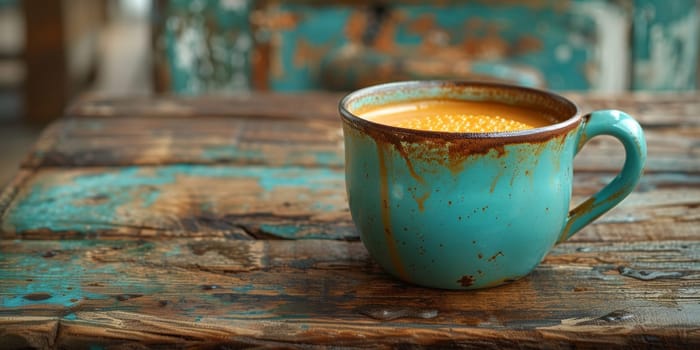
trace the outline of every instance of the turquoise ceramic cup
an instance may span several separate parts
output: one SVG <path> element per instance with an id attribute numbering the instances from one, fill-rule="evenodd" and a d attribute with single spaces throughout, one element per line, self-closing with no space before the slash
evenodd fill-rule
<path id="1" fill-rule="evenodd" d="M 554 245 L 565 240 L 624 199 L 634 188 L 641 176 L 646 157 L 646 143 L 641 127 L 631 116 L 617 110 L 605 110 L 582 114 L 574 103 L 556 94 L 527 88 L 487 83 L 436 81 L 416 81 L 384 84 L 355 91 L 342 99 L 339 106 L 344 131 L 346 187 L 352 218 L 369 253 L 384 269 L 402 280 L 424 286 L 451 289 L 474 289 L 500 285 L 525 276 L 535 268 Z M 354 114 L 363 108 L 419 99 L 430 98 L 493 102 L 541 110 L 557 118 L 558 122 L 541 128 L 505 133 L 451 133 L 411 130 L 374 123 Z M 625 163 L 617 177 L 586 201 L 570 210 L 574 157 L 589 139 L 602 134 L 611 135 L 621 141 L 626 153 Z"/>

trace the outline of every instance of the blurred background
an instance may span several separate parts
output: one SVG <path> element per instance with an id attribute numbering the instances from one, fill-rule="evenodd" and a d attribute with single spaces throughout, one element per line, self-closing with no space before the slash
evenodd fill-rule
<path id="1" fill-rule="evenodd" d="M 697 90 L 700 37 L 700 0 L 506 0 L 438 1 L 416 0 L 376 1 L 365 0 L 289 1 L 251 0 L 0 0 L 0 187 L 7 182 L 43 127 L 62 115 L 64 108 L 81 95 L 129 96 L 166 93 L 184 95 L 245 93 L 255 90 L 290 92 L 310 90 L 346 91 L 377 83 L 395 80 L 443 78 L 499 81 L 560 91 L 588 91 L 594 93 L 624 93 L 634 91 L 658 93 L 688 92 Z"/>

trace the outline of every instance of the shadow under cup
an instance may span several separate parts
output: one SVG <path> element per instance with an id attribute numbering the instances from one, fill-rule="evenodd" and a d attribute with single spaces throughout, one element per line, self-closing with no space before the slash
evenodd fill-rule
<path id="1" fill-rule="evenodd" d="M 564 240 L 623 199 L 638 181 L 646 152 L 641 131 L 631 126 L 625 135 L 615 135 L 615 111 L 601 111 L 595 129 L 587 130 L 585 126 L 592 115 L 582 116 L 575 105 L 563 97 L 544 91 L 498 84 L 438 81 L 392 83 L 366 88 L 347 95 L 340 103 L 340 112 L 343 123 L 345 154 L 346 186 L 352 218 L 369 253 L 384 269 L 402 280 L 425 286 L 450 289 L 468 289 L 489 287 L 516 280 L 532 271 L 555 244 Z M 411 130 L 376 123 L 355 114 L 365 110 L 392 104 L 428 99 L 455 100 L 505 104 L 545 114 L 557 121 L 544 127 L 505 133 L 457 133 Z M 570 212 L 574 156 L 587 139 L 603 132 L 618 137 L 625 146 L 627 160 L 621 176 L 583 204 Z M 628 115 L 623 118 L 638 126 Z"/>

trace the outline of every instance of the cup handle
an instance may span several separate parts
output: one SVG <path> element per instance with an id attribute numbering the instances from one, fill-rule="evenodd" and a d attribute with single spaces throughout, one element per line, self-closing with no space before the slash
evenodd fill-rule
<path id="1" fill-rule="evenodd" d="M 580 137 L 577 147 L 576 154 L 580 151 L 587 141 L 598 135 L 610 135 L 618 139 L 624 146 L 626 157 L 622 170 L 613 180 L 598 192 L 570 211 L 566 220 L 566 224 L 559 238 L 558 244 L 566 240 L 585 226 L 612 208 L 630 194 L 640 179 L 647 156 L 646 142 L 643 132 L 639 123 L 626 113 L 615 110 L 599 110 L 584 116 Z"/>

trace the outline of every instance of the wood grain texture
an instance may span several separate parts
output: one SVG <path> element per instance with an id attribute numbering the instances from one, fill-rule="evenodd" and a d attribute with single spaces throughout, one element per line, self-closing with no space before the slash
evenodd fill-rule
<path id="1" fill-rule="evenodd" d="M 393 346 L 404 343 L 437 346 L 483 345 L 488 347 L 511 346 L 573 345 L 664 346 L 700 344 L 700 296 L 697 288 L 700 277 L 700 242 L 665 241 L 652 243 L 586 244 L 566 243 L 555 248 L 529 277 L 495 289 L 466 292 L 444 291 L 405 285 L 382 272 L 369 258 L 360 242 L 298 241 L 240 241 L 212 238 L 159 241 L 0 241 L 3 253 L 0 266 L 7 276 L 0 281 L 2 296 L 0 324 L 25 326 L 21 334 L 17 328 L 4 328 L 4 333 L 39 343 L 31 334 L 46 334 L 48 317 L 59 323 L 55 344 L 66 346 L 97 344 L 108 346 L 137 343 L 162 346 L 264 345 L 305 344 L 328 344 L 342 346 Z"/>
<path id="2" fill-rule="evenodd" d="M 249 164 L 326 166 L 341 168 L 343 164 L 342 144 L 342 133 L 339 119 L 283 120 L 268 119 L 201 117 L 194 120 L 187 118 L 165 118 L 122 117 L 118 118 L 76 118 L 60 121 L 47 130 L 25 163 L 25 167 L 50 166 L 100 166 L 174 164 L 178 163 L 201 164 Z"/>
<path id="3" fill-rule="evenodd" d="M 584 114 L 599 109 L 615 109 L 624 111 L 632 116 L 648 129 L 650 128 L 672 126 L 682 124 L 696 126 L 700 125 L 700 119 L 696 117 L 700 114 L 700 92 L 677 93 L 673 92 L 667 93 L 636 92 L 629 94 L 589 93 L 565 93 L 564 95 L 576 103 Z"/>
<path id="4" fill-rule="evenodd" d="M 171 165 L 163 166 L 64 168 L 42 168 L 23 185 L 0 221 L 1 237 L 10 238 L 55 239 L 61 237 L 201 237 L 214 236 L 241 239 L 288 239 L 315 238 L 349 240 L 359 239 L 352 222 L 347 204 L 342 170 L 308 167 Z M 642 178 L 639 189 L 614 209 L 572 238 L 576 241 L 634 241 L 654 239 L 692 240 L 700 236 L 700 175 L 672 174 L 648 174 Z M 578 177 L 574 187 L 572 204 L 582 202 L 615 176 L 609 173 L 587 173 Z"/>
<path id="5" fill-rule="evenodd" d="M 14 177 L 4 188 L 0 188 L 0 219 L 4 216 L 5 212 L 9 207 L 12 202 L 26 181 L 30 178 L 34 171 L 24 169 L 20 169 Z"/>
<path id="6" fill-rule="evenodd" d="M 161 96 L 156 99 L 149 97 L 130 97 L 116 98 L 91 95 L 87 95 L 77 101 L 67 110 L 66 115 L 77 117 L 108 117 L 145 116 L 150 118 L 167 117 L 201 117 L 205 116 L 292 119 L 337 118 L 338 101 L 342 98 L 343 94 L 323 92 L 290 93 L 286 94 L 262 92 L 191 97 L 173 96 Z"/>
<path id="7" fill-rule="evenodd" d="M 217 163 L 322 166 L 342 167 L 342 137 L 336 104 L 342 95 L 317 93 L 298 95 L 259 94 L 225 98 L 208 97 L 195 99 L 179 98 L 117 100 L 92 98 L 75 106 L 70 113 L 74 118 L 62 120 L 48 129 L 25 163 L 26 167 L 49 166 L 102 166 L 172 164 L 176 163 L 203 164 Z M 597 109 L 617 108 L 627 111 L 640 121 L 646 132 L 649 154 L 645 172 L 669 172 L 700 173 L 700 167 L 700 94 L 660 95 L 628 95 L 600 97 L 570 94 L 580 104 L 582 112 Z M 612 137 L 598 137 L 590 141 L 576 159 L 576 171 L 618 171 L 625 157 L 620 144 Z"/>
<path id="8" fill-rule="evenodd" d="M 85 95 L 68 109 L 66 115 L 78 117 L 116 117 L 133 116 L 164 117 L 199 117 L 203 116 L 281 118 L 293 119 L 322 118 L 337 118 L 338 103 L 344 94 L 340 93 L 314 92 L 284 94 L 264 92 L 225 95 L 190 97 L 177 96 L 141 97 L 125 97 L 119 98 L 94 95 Z M 619 109 L 631 114 L 644 125 L 671 125 L 689 122 L 697 126 L 700 122 L 697 118 L 689 118 L 700 114 L 700 92 L 648 93 L 641 92 L 616 94 L 574 93 L 562 93 L 578 105 L 581 112 L 586 113 L 598 109 Z"/>
<path id="9" fill-rule="evenodd" d="M 340 95 L 318 93 L 297 95 L 256 94 L 236 97 L 137 99 L 122 100 L 90 98 L 73 107 L 68 117 L 47 128 L 12 183 L 0 195 L 0 348 L 169 348 L 306 347 L 391 348 L 426 346 L 436 348 L 700 348 L 700 117 L 699 94 L 601 96 L 569 94 L 585 110 L 616 107 L 631 112 L 644 126 L 649 144 L 649 162 L 638 188 L 618 206 L 548 254 L 541 265 L 526 278 L 498 288 L 468 292 L 434 290 L 403 284 L 384 273 L 368 256 L 352 224 L 345 197 L 342 144 L 336 105 Z M 622 163 L 621 146 L 612 138 L 600 137 L 590 142 L 576 158 L 572 205 L 581 202 L 614 178 Z"/>
<path id="10" fill-rule="evenodd" d="M 120 118 L 85 118 L 65 119 L 47 129 L 39 142 L 24 163 L 24 167 L 53 166 L 107 166 L 177 164 L 249 164 L 290 165 L 343 167 L 341 121 L 323 119 L 306 121 L 290 120 L 200 117 L 195 122 L 190 119 L 176 118 L 158 118 L 124 117 Z M 646 132 L 649 153 L 646 168 L 647 173 L 668 171 L 688 173 L 700 173 L 700 126 L 689 125 L 694 118 L 687 117 L 688 122 L 671 127 L 650 128 Z M 624 159 L 623 148 L 615 138 L 604 136 L 592 139 L 576 158 L 575 171 L 618 171 Z"/>
<path id="11" fill-rule="evenodd" d="M 49 168 L 40 170 L 19 192 L 3 217 L 0 226 L 5 237 L 18 234 L 23 237 L 52 239 L 74 235 L 132 237 L 157 236 L 223 236 L 240 239 L 270 238 L 283 239 L 307 238 L 358 239 L 347 209 L 342 170 L 322 168 L 242 166 L 209 166 L 172 165 L 161 167 L 82 168 L 67 169 Z"/>

